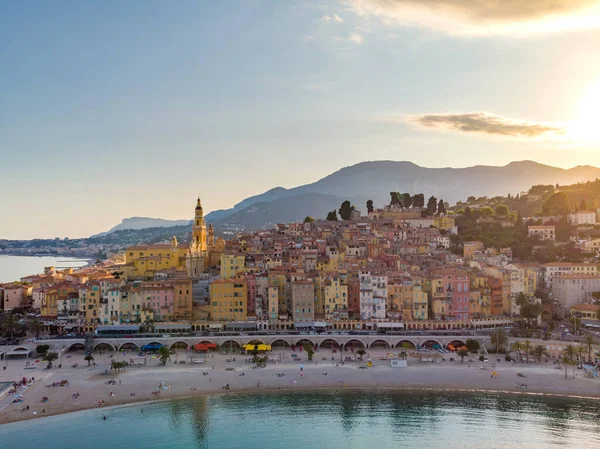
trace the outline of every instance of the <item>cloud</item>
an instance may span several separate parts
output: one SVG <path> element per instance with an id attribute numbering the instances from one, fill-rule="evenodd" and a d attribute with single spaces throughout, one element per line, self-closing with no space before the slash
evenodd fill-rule
<path id="1" fill-rule="evenodd" d="M 524 121 L 507 118 L 487 113 L 475 112 L 477 113 L 449 114 L 434 114 L 411 116 L 405 119 L 405 121 L 425 127 L 432 128 L 444 129 L 466 133 L 475 133 L 500 136 L 527 138 L 554 137 L 565 134 L 565 129 L 563 126 Z"/>
<path id="2" fill-rule="evenodd" d="M 360 35 L 356 33 L 352 33 L 348 39 L 350 41 L 357 44 L 362 44 L 364 40 L 363 36 Z"/>
<path id="3" fill-rule="evenodd" d="M 600 0 L 342 0 L 356 13 L 362 16 L 376 16 L 386 21 L 433 28 L 455 34 L 525 33 L 584 28 L 600 27 Z"/>
<path id="4" fill-rule="evenodd" d="M 344 19 L 337 15 L 338 14 L 335 14 L 331 15 L 325 15 L 321 17 L 321 22 L 324 23 L 330 23 L 334 22 L 339 24 L 344 22 Z"/>

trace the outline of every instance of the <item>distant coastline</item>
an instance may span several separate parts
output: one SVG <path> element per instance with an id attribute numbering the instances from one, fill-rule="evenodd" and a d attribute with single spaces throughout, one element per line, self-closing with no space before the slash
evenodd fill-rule
<path id="1" fill-rule="evenodd" d="M 54 266 L 58 268 L 67 268 L 71 267 L 76 268 L 86 267 L 93 264 L 95 260 L 87 257 L 61 256 L 42 254 L 35 254 L 19 255 L 2 253 L 0 256 L 0 283 L 14 282 L 19 280 L 23 277 L 43 273 L 44 268 L 50 266 Z"/>

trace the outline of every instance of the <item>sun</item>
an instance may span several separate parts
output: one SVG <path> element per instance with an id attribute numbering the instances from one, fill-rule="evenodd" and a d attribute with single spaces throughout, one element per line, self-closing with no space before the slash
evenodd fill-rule
<path id="1" fill-rule="evenodd" d="M 582 98 L 578 107 L 577 117 L 567 125 L 567 133 L 572 139 L 583 143 L 595 143 L 600 144 L 600 84 L 597 84 L 587 91 L 584 97 Z"/>

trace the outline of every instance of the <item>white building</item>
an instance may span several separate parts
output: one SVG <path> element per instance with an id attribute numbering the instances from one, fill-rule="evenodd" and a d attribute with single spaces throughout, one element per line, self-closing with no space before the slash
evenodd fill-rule
<path id="1" fill-rule="evenodd" d="M 596 275 L 574 274 L 560 274 L 555 277 L 552 288 L 553 298 L 567 308 L 577 304 L 587 303 L 591 303 L 596 300 L 592 295 L 592 293 L 600 291 L 600 276 Z"/>
<path id="2" fill-rule="evenodd" d="M 596 224 L 596 217 L 597 219 L 596 211 L 592 210 L 583 210 L 569 213 L 567 217 L 570 224 L 575 226 L 580 225 L 591 225 Z"/>
<path id="3" fill-rule="evenodd" d="M 541 282 L 542 280 L 547 288 L 552 288 L 555 276 L 562 274 L 579 274 L 595 276 L 598 275 L 598 268 L 596 265 L 592 264 L 557 262 L 551 262 L 553 263 L 544 264 L 541 271 L 542 277 Z"/>
<path id="4" fill-rule="evenodd" d="M 529 237 L 537 237 L 541 240 L 548 240 L 555 241 L 555 225 L 533 225 L 528 227 L 528 233 Z"/>
<path id="5" fill-rule="evenodd" d="M 434 238 L 435 243 L 436 242 L 439 247 L 443 247 L 445 249 L 449 249 L 450 247 L 451 241 L 449 237 L 447 236 L 439 236 Z"/>
<path id="6" fill-rule="evenodd" d="M 382 319 L 386 318 L 388 292 L 388 277 L 383 275 L 373 275 L 368 271 L 362 271 L 359 273 L 360 287 L 360 312 L 361 320 Z"/>

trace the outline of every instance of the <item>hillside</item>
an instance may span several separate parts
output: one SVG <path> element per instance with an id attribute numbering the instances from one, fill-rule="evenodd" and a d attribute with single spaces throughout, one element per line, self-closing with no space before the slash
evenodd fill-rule
<path id="1" fill-rule="evenodd" d="M 157 218 L 143 217 L 130 217 L 122 220 L 122 222 L 105 232 L 91 236 L 91 238 L 104 236 L 118 231 L 127 230 L 137 230 L 151 228 L 164 228 L 176 226 L 184 226 L 189 224 L 192 220 L 170 220 Z"/>
<path id="2" fill-rule="evenodd" d="M 342 201 L 347 199 L 364 212 L 366 200 L 372 199 L 376 207 L 381 207 L 390 201 L 389 191 L 424 193 L 426 197 L 433 195 L 452 204 L 474 195 L 480 197 L 513 196 L 527 190 L 533 185 L 566 185 L 593 180 L 600 177 L 600 168 L 581 166 L 566 170 L 529 161 L 513 162 L 505 166 L 476 166 L 464 168 L 425 168 L 410 162 L 380 161 L 370 161 L 343 168 L 315 182 L 289 189 L 277 187 L 260 194 L 246 198 L 230 209 L 216 210 L 206 215 L 206 221 L 213 224 L 217 232 L 228 230 L 253 230 L 279 222 L 302 220 L 307 214 L 317 218 L 324 218 L 329 210 L 339 207 Z M 187 220 L 167 220 L 139 217 L 133 217 L 112 228 L 108 233 L 123 229 L 139 229 L 151 227 L 166 227 L 187 224 Z"/>

